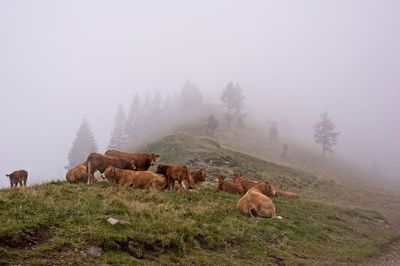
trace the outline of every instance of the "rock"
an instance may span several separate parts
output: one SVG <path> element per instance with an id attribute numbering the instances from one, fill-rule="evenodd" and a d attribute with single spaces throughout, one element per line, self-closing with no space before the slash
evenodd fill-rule
<path id="1" fill-rule="evenodd" d="M 130 225 L 130 223 L 126 221 L 114 219 L 114 218 L 111 217 L 107 219 L 107 222 L 113 225 L 118 224 L 126 224 Z"/>

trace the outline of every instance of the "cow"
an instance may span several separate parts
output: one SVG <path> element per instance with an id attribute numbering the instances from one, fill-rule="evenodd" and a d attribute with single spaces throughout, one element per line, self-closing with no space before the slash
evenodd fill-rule
<path id="1" fill-rule="evenodd" d="M 111 165 L 117 168 L 130 170 L 134 170 L 136 169 L 134 161 L 130 161 L 125 159 L 108 156 L 97 153 L 91 153 L 88 157 L 86 162 L 88 179 L 87 184 L 89 185 L 94 182 L 94 174 L 97 170 L 101 172 L 104 172 L 107 167 Z"/>
<path id="2" fill-rule="evenodd" d="M 16 171 L 15 171 L 10 174 L 6 174 L 7 177 L 9 177 L 10 181 L 11 188 L 19 186 L 18 185 L 18 184 L 22 187 L 24 186 L 25 188 L 28 176 L 28 172 L 25 170 L 18 170 Z"/>
<path id="3" fill-rule="evenodd" d="M 86 162 L 84 162 L 82 163 L 77 165 L 69 170 L 68 171 L 66 174 L 66 178 L 69 183 L 87 182 L 88 176 L 87 171 Z"/>
<path id="4" fill-rule="evenodd" d="M 150 166 L 154 165 L 156 160 L 159 156 L 158 154 L 152 153 L 128 153 L 122 152 L 115 150 L 110 150 L 106 151 L 105 155 L 113 157 L 122 158 L 131 161 L 135 161 L 136 171 L 147 171 L 150 167 Z"/>
<path id="5" fill-rule="evenodd" d="M 276 210 L 274 205 L 272 201 L 269 197 L 274 196 L 276 192 L 271 185 L 267 182 L 259 182 L 259 184 L 249 189 L 244 196 L 240 198 L 236 205 L 237 209 L 242 213 L 251 217 L 258 216 L 266 218 L 273 218 L 282 219 L 282 217 L 276 215 Z"/>
<path id="6" fill-rule="evenodd" d="M 232 182 L 228 182 L 224 180 L 225 178 L 224 176 L 220 176 L 218 179 L 218 190 L 224 191 L 233 194 L 243 194 L 243 188 L 240 184 L 236 184 Z"/>
<path id="7" fill-rule="evenodd" d="M 164 175 L 166 178 L 167 184 L 167 188 L 171 190 L 174 186 L 176 181 L 178 182 L 179 190 L 185 190 L 185 186 L 183 183 L 184 180 L 190 184 L 193 183 L 193 179 L 191 178 L 189 168 L 185 165 L 167 165 L 159 164 L 156 170 L 156 173 Z"/>
<path id="8" fill-rule="evenodd" d="M 204 170 L 204 169 L 200 168 L 202 169 L 200 169 L 196 171 L 191 171 L 190 174 L 193 179 L 194 183 L 197 183 L 202 182 L 208 180 L 208 178 L 207 174 Z"/>
<path id="9" fill-rule="evenodd" d="M 242 177 L 239 173 L 235 173 L 234 175 L 233 182 L 237 184 L 240 184 L 243 188 L 245 194 L 250 188 L 251 188 L 257 185 L 258 185 L 258 181 L 251 180 L 247 180 Z"/>
<path id="10" fill-rule="evenodd" d="M 284 191 L 276 191 L 276 197 L 280 198 L 289 199 L 298 199 L 299 197 L 296 193 Z"/>
<path id="11" fill-rule="evenodd" d="M 154 173 L 149 171 L 139 171 L 125 170 L 117 168 L 113 166 L 108 166 L 104 172 L 102 173 L 102 177 L 107 179 L 111 182 L 116 183 L 122 186 L 131 187 L 138 189 L 148 189 L 152 187 L 161 190 L 166 188 L 167 183 L 165 178 Z"/>

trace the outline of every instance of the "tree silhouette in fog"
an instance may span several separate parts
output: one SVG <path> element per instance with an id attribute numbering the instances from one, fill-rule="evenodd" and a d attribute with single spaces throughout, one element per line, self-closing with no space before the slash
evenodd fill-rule
<path id="1" fill-rule="evenodd" d="M 72 167 L 85 161 L 90 153 L 97 151 L 97 146 L 94 135 L 87 120 L 84 119 L 77 132 L 75 140 L 74 140 L 69 152 L 68 157 L 69 164 L 64 168 L 68 169 Z"/>
<path id="2" fill-rule="evenodd" d="M 227 123 L 228 128 L 232 127 L 231 126 L 233 121 L 236 121 L 236 125 L 243 125 L 244 120 L 247 115 L 242 112 L 243 104 L 245 96 L 242 94 L 242 90 L 238 84 L 233 84 L 233 82 L 229 82 L 226 87 L 223 91 L 220 98 L 224 105 L 227 109 L 225 116 Z"/>
<path id="3" fill-rule="evenodd" d="M 123 148 L 126 143 L 126 138 L 124 133 L 125 113 L 122 104 L 120 103 L 116 114 L 114 117 L 114 127 L 111 133 L 110 142 L 107 149 L 120 150 Z"/>
<path id="4" fill-rule="evenodd" d="M 191 82 L 187 80 L 184 84 L 181 91 L 180 96 L 180 106 L 184 108 L 193 106 L 201 104 L 203 100 L 203 96 L 200 90 Z"/>
<path id="5" fill-rule="evenodd" d="M 328 113 L 329 112 L 325 111 L 320 115 L 320 120 L 314 124 L 314 138 L 316 142 L 317 143 L 321 144 L 322 148 L 322 157 L 324 157 L 326 153 L 327 152 L 332 153 L 334 152 L 333 148 L 337 143 L 337 138 L 340 133 L 335 131 L 336 127 L 335 123 L 333 122 L 331 118 L 328 117 Z"/>
<path id="6" fill-rule="evenodd" d="M 139 124 L 141 119 L 142 109 L 141 102 L 138 94 L 136 94 L 133 99 L 126 119 L 124 129 L 124 138 L 125 144 L 128 143 L 132 143 L 136 140 L 140 133 L 140 131 Z"/>
<path id="7" fill-rule="evenodd" d="M 219 123 L 217 119 L 212 115 L 207 119 L 207 121 L 205 125 L 206 129 L 208 134 L 212 137 L 214 136 L 214 131 L 219 127 Z"/>

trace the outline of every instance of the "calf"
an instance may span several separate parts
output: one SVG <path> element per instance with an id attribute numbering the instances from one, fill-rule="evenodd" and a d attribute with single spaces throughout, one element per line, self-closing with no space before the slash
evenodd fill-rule
<path id="1" fill-rule="evenodd" d="M 218 190 L 220 190 L 233 194 L 243 194 L 243 188 L 240 184 L 236 184 L 232 182 L 228 182 L 224 180 L 225 178 L 224 176 L 220 176 L 218 179 Z"/>
<path id="2" fill-rule="evenodd" d="M 200 168 L 202 169 L 200 169 L 196 171 L 191 171 L 190 174 L 193 179 L 194 182 L 197 183 L 202 182 L 208 180 L 208 178 L 207 174 L 204 170 L 204 169 Z"/>
<path id="3" fill-rule="evenodd" d="M 123 186 L 127 186 L 139 189 L 147 189 L 151 187 L 161 190 L 166 188 L 167 183 L 165 178 L 158 175 L 152 172 L 148 171 L 136 171 L 119 169 L 112 166 L 110 166 L 103 172 L 102 176 L 110 181 L 118 184 Z"/>
<path id="4" fill-rule="evenodd" d="M 156 160 L 159 156 L 158 154 L 152 153 L 128 153 L 122 152 L 115 150 L 110 150 L 105 153 L 105 155 L 113 157 L 121 158 L 125 159 L 129 161 L 135 161 L 136 171 L 147 171 L 150 167 L 150 166 L 154 165 Z"/>
<path id="5" fill-rule="evenodd" d="M 250 188 L 251 188 L 257 185 L 258 183 L 258 181 L 251 180 L 247 180 L 242 177 L 239 173 L 235 173 L 234 175 L 233 182 L 237 184 L 240 184 L 243 188 L 245 194 Z"/>
<path id="6" fill-rule="evenodd" d="M 272 201 L 268 196 L 272 196 L 276 193 L 273 187 L 267 182 L 261 182 L 256 186 L 250 188 L 244 196 L 240 198 L 236 205 L 237 209 L 242 213 L 249 216 L 253 217 L 254 216 L 258 216 L 268 218 L 276 218 L 281 219 L 282 217 L 276 215 L 276 210 L 274 205 Z"/>
<path id="7" fill-rule="evenodd" d="M 87 171 L 88 179 L 87 183 L 88 185 L 94 182 L 94 173 L 97 170 L 103 173 L 108 166 L 113 166 L 117 168 L 130 170 L 134 170 L 136 169 L 134 161 L 129 161 L 125 159 L 113 157 L 108 156 L 97 153 L 91 153 L 88 157 L 86 162 L 87 166 Z"/>
<path id="8" fill-rule="evenodd" d="M 187 166 L 183 165 L 167 165 L 159 164 L 156 171 L 157 174 L 161 174 L 165 176 L 167 181 L 167 188 L 171 190 L 174 186 L 176 180 L 178 182 L 179 190 L 184 190 L 183 183 L 184 180 L 189 183 L 190 186 L 193 182 L 193 180 L 190 175 L 189 169 Z"/>
<path id="9" fill-rule="evenodd" d="M 79 164 L 69 170 L 66 174 L 66 178 L 69 183 L 87 182 L 88 177 L 87 172 L 86 162 Z"/>
<path id="10" fill-rule="evenodd" d="M 276 197 L 280 198 L 289 199 L 298 199 L 299 197 L 296 193 L 283 191 L 276 191 Z"/>
<path id="11" fill-rule="evenodd" d="M 25 170 L 19 170 L 15 171 L 10 174 L 6 174 L 7 177 L 9 177 L 10 181 L 11 188 L 16 187 L 17 187 L 19 183 L 21 187 L 24 186 L 25 188 L 28 176 L 28 172 Z"/>

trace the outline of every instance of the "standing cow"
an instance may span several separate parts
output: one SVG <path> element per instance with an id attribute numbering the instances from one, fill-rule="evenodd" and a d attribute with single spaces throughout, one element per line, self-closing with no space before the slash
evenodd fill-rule
<path id="1" fill-rule="evenodd" d="M 156 171 L 157 174 L 161 174 L 165 176 L 167 181 L 167 185 L 166 187 L 170 189 L 174 187 L 175 181 L 177 181 L 179 185 L 179 190 L 184 190 L 183 185 L 183 181 L 186 180 L 189 184 L 193 183 L 193 179 L 191 179 L 189 168 L 185 165 L 167 165 L 159 164 Z"/>
<path id="2" fill-rule="evenodd" d="M 10 180 L 11 188 L 16 187 L 17 187 L 19 183 L 21 187 L 24 186 L 25 188 L 28 176 L 28 172 L 25 170 L 19 170 L 15 171 L 10 174 L 6 174 L 6 176 L 10 178 Z"/>
<path id="3" fill-rule="evenodd" d="M 102 174 L 108 166 L 113 166 L 117 168 L 129 170 L 136 170 L 135 162 L 134 161 L 130 161 L 122 158 L 118 158 L 104 155 L 97 153 L 91 153 L 88 157 L 86 162 L 88 179 L 87 184 L 89 185 L 94 182 L 95 176 L 94 178 L 94 173 L 99 170 Z"/>
<path id="4" fill-rule="evenodd" d="M 126 160 L 135 162 L 136 170 L 137 171 L 147 171 L 150 167 L 150 166 L 154 165 L 156 160 L 159 156 L 158 154 L 152 153 L 128 153 L 122 152 L 115 150 L 110 150 L 105 153 L 105 155 L 113 157 L 126 159 Z"/>

